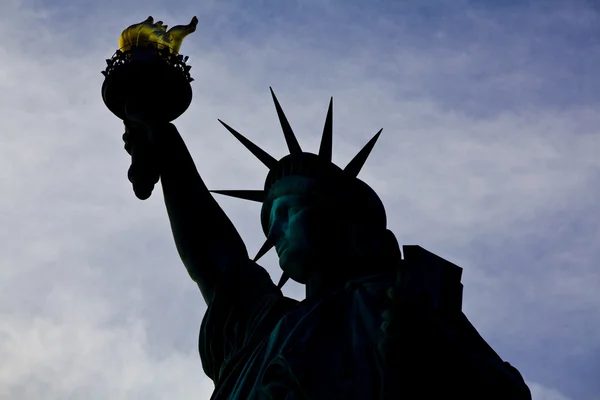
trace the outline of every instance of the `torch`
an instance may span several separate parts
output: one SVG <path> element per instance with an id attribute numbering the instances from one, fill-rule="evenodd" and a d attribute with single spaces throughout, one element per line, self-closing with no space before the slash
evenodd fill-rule
<path id="1" fill-rule="evenodd" d="M 102 73 L 105 78 L 102 87 L 103 102 L 112 113 L 129 125 L 127 110 L 143 110 L 144 114 L 152 117 L 155 123 L 169 123 L 185 112 L 191 103 L 192 96 L 190 66 L 185 63 L 189 58 L 178 53 L 182 42 L 185 37 L 196 30 L 198 19 L 194 16 L 188 25 L 179 25 L 167 30 L 167 26 L 160 21 L 155 22 L 151 16 L 144 21 L 130 26 L 123 31 L 119 39 L 119 48 L 110 59 L 106 59 L 107 67 Z M 149 150 L 140 145 L 141 141 L 134 141 L 129 149 L 132 159 L 129 175 L 136 196 L 143 201 L 149 197 L 159 177 L 159 172 L 154 160 L 150 155 Z M 144 173 L 132 173 L 135 169 Z"/>

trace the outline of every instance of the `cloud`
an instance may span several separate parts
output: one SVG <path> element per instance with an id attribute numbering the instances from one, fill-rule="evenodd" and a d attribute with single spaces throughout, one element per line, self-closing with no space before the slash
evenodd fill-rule
<path id="1" fill-rule="evenodd" d="M 533 400 L 571 400 L 562 394 L 558 391 L 554 389 L 547 388 L 534 382 L 528 382 L 528 385 L 531 391 L 532 397 Z"/>
<path id="2" fill-rule="evenodd" d="M 74 315 L 68 312 L 63 313 L 62 318 L 50 318 L 38 317 L 28 320 L 15 317 L 3 317 L 2 342 L 0 349 L 4 360 L 11 360 L 0 369 L 0 377 L 3 382 L 0 397 L 13 399 L 63 399 L 67 398 L 116 399 L 147 398 L 151 399 L 176 398 L 209 398 L 213 388 L 212 382 L 202 376 L 197 355 L 172 350 L 164 357 L 151 357 L 143 321 L 131 320 L 117 326 L 108 326 L 104 318 L 108 311 L 96 301 L 92 304 L 77 305 L 78 311 L 86 315 Z M 80 297 L 69 301 L 80 301 Z M 68 302 L 62 307 L 69 308 Z"/>

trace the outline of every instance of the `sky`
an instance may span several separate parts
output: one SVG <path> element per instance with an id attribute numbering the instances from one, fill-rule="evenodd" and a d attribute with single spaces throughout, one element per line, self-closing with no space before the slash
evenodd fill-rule
<path id="1" fill-rule="evenodd" d="M 181 51 L 190 57 L 194 99 L 186 113 L 175 121 L 207 186 L 216 189 L 261 189 L 268 170 L 217 122 L 218 117 L 278 158 L 288 154 L 268 88 L 272 85 L 304 150 L 317 152 L 330 95 L 334 97 L 334 163 L 344 166 L 381 127 L 384 131 L 359 177 L 379 192 L 388 212 L 388 225 L 402 244 L 417 244 L 463 268 L 464 312 L 492 347 L 523 374 L 536 400 L 600 400 L 600 247 L 600 73 L 600 8 L 594 1 L 338 0 L 273 1 L 104 1 L 2 0 L 0 9 L 0 187 L 0 399 L 209 399 L 214 384 L 203 373 L 197 347 L 199 326 L 206 307 L 196 285 L 189 278 L 175 250 L 159 186 L 147 201 L 137 200 L 126 177 L 131 158 L 122 148 L 123 123 L 106 109 L 100 94 L 106 60 L 115 52 L 121 30 L 150 16 L 169 25 L 187 24 L 193 15 L 200 19 L 197 31 L 185 39 Z M 253 254 L 263 242 L 258 204 L 218 196 L 218 201 L 232 220 Z M 275 253 L 260 260 L 276 282 L 280 275 Z M 289 283 L 283 291 L 293 298 L 303 298 L 303 287 Z"/>

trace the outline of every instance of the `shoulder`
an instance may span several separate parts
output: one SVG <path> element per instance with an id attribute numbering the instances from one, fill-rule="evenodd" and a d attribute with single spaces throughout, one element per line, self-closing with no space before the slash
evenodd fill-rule
<path id="1" fill-rule="evenodd" d="M 268 335 L 282 316 L 297 304 L 295 300 L 285 297 L 273 282 L 265 269 L 250 259 L 243 263 L 223 271 L 202 322 L 199 338 L 199 349 L 205 371 L 213 379 L 222 364 L 234 354 L 250 344 Z"/>
<path id="2" fill-rule="evenodd" d="M 216 314 L 223 317 L 223 312 L 227 311 L 227 318 L 238 318 L 243 319 L 248 317 L 248 313 L 252 313 L 255 308 L 260 307 L 264 307 L 264 303 L 275 303 L 286 298 L 273 282 L 268 272 L 254 261 L 248 259 L 239 264 L 228 268 L 221 273 L 205 316 L 205 320 L 212 317 L 216 317 Z"/>
<path id="3" fill-rule="evenodd" d="M 246 303 L 257 297 L 273 296 L 278 297 L 283 296 L 281 292 L 274 283 L 266 269 L 249 259 L 247 259 L 221 271 L 219 276 L 211 303 L 220 302 L 230 302 L 240 300 L 246 300 L 242 303 Z"/>

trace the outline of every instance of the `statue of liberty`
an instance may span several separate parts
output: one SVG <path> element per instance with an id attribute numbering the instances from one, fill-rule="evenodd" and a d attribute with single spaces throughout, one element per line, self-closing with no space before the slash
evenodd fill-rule
<path id="1" fill-rule="evenodd" d="M 216 384 L 212 399 L 435 399 L 440 398 L 531 399 L 530 391 L 518 371 L 493 351 L 475 330 L 461 310 L 462 287 L 459 268 L 417 246 L 401 246 L 387 226 L 385 209 L 379 196 L 357 176 L 380 135 L 380 130 L 343 169 L 332 163 L 332 100 L 329 105 L 318 154 L 303 152 L 278 101 L 271 91 L 289 153 L 278 161 L 224 122 L 223 126 L 270 170 L 262 190 L 209 190 L 203 182 L 180 134 L 173 124 L 160 122 L 143 109 L 127 109 L 125 148 L 152 162 L 131 165 L 128 176 L 133 185 L 161 182 L 165 202 L 177 250 L 192 280 L 196 282 L 208 307 L 200 328 L 199 349 L 204 371 Z M 262 203 L 260 220 L 266 240 L 256 257 L 251 258 L 239 233 L 213 197 L 212 192 Z M 278 286 L 256 261 L 274 247 L 283 273 Z M 284 296 L 281 289 L 289 278 L 306 286 L 306 299 L 299 301 Z"/>

